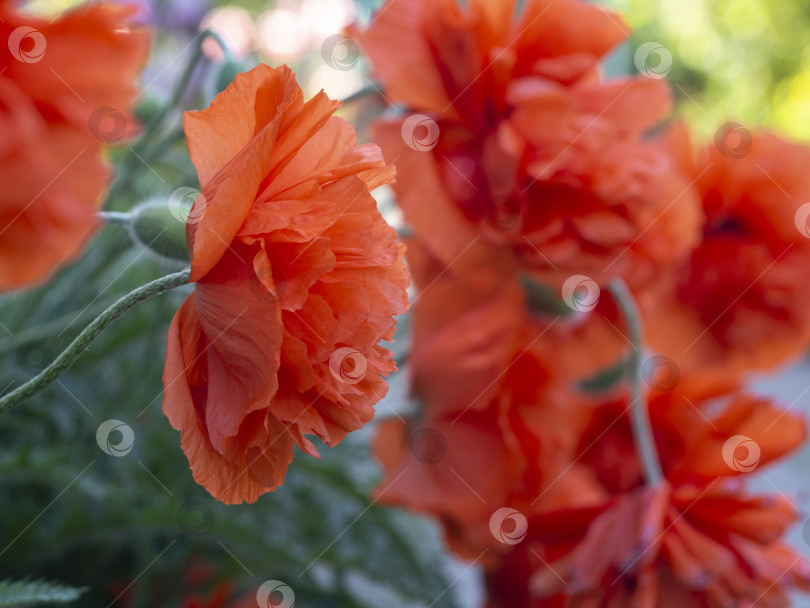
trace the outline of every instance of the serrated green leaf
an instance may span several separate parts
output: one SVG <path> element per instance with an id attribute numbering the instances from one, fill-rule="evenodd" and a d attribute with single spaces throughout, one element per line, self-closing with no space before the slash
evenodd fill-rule
<path id="1" fill-rule="evenodd" d="M 34 606 L 42 604 L 69 603 L 78 599 L 85 590 L 55 583 L 43 581 L 5 581 L 0 582 L 0 608 L 15 608 L 27 606 Z"/>

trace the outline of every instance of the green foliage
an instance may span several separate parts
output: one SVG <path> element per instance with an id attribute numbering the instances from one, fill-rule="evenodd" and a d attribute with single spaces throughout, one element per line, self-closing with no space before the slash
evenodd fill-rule
<path id="1" fill-rule="evenodd" d="M 682 0 L 678 2 L 649 2 L 645 0 L 614 0 L 608 3 L 625 15 L 633 28 L 632 50 L 651 40 L 668 48 L 674 58 L 669 76 L 678 103 L 679 114 L 696 126 L 703 136 L 712 137 L 719 126 L 732 119 L 749 126 L 765 125 L 804 141 L 810 141 L 810 58 L 805 33 L 810 26 L 810 10 L 799 0 L 772 2 L 768 0 Z"/>

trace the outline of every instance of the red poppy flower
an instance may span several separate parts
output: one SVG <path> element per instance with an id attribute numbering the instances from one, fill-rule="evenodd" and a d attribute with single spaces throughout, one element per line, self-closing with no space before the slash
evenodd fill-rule
<path id="1" fill-rule="evenodd" d="M 250 502 L 282 483 L 296 444 L 309 454 L 318 455 L 304 434 L 316 435 L 331 447 L 372 418 L 375 405 L 388 391 L 383 376 L 396 369 L 390 352 L 377 344 L 394 336 L 393 316 L 407 309 L 406 289 L 409 279 L 403 263 L 404 248 L 379 213 L 369 190 L 393 180 L 393 172 L 374 145 L 357 146 L 353 127 L 331 114 L 341 105 L 321 92 L 306 103 L 290 69 L 259 66 L 236 79 L 205 111 L 186 113 L 184 126 L 202 190 L 192 209 L 187 231 L 195 290 L 177 312 L 170 331 L 164 380 L 164 410 L 173 426 L 182 432 L 182 442 L 196 481 L 225 503 Z"/>
<path id="2" fill-rule="evenodd" d="M 528 521 L 528 536 L 488 576 L 491 608 L 598 606 L 617 608 L 631 605 L 646 608 L 713 608 L 758 605 L 774 608 L 789 607 L 789 588 L 810 589 L 810 565 L 778 539 L 797 520 L 793 508 L 783 498 L 748 496 L 729 481 L 708 488 L 685 486 L 672 491 L 667 484 L 655 490 L 638 490 L 595 508 L 559 512 Z"/>
<path id="3" fill-rule="evenodd" d="M 573 401 L 549 375 L 549 364 L 523 352 L 510 363 L 499 391 L 491 400 L 464 410 L 442 411 L 442 404 L 419 400 L 422 411 L 410 421 L 390 420 L 381 425 L 375 444 L 375 451 L 383 466 L 384 476 L 377 489 L 377 496 L 383 503 L 404 506 L 437 517 L 444 525 L 448 541 L 455 552 L 464 557 L 475 558 L 483 549 L 504 549 L 490 533 L 489 520 L 499 506 L 527 510 L 542 493 L 540 505 L 548 509 L 587 503 L 594 491 L 588 475 L 580 475 L 583 467 L 571 467 L 579 436 L 588 418 L 588 410 Z"/>
<path id="4" fill-rule="evenodd" d="M 15 10 L 11 2 L 1 2 L 0 7 L 0 36 L 5 42 L 0 60 L 0 181 L 4 194 L 0 212 L 0 289 L 15 289 L 43 280 L 59 265 L 75 257 L 96 226 L 95 212 L 109 172 L 101 158 L 103 146 L 120 140 L 134 129 L 130 108 L 135 93 L 133 83 L 145 60 L 149 40 L 145 33 L 127 30 L 130 10 L 115 5 L 100 3 L 79 7 L 50 22 Z"/>
<path id="5" fill-rule="evenodd" d="M 446 264 L 457 258 L 470 242 L 455 235 L 471 231 L 513 249 L 527 268 L 559 286 L 570 274 L 583 273 L 599 280 L 624 274 L 639 282 L 649 278 L 661 264 L 682 258 L 697 242 L 700 218 L 697 202 L 665 150 L 659 144 L 642 142 L 640 136 L 667 115 L 671 105 L 669 89 L 662 80 L 641 77 L 602 82 L 598 74 L 598 62 L 627 35 L 621 19 L 600 7 L 576 0 L 527 2 L 519 11 L 515 1 L 474 0 L 463 7 L 454 0 L 402 2 L 391 1 L 383 6 L 367 31 L 356 34 L 369 55 L 390 99 L 408 105 L 408 114 L 379 123 L 375 136 L 388 158 L 396 160 L 401 178 L 396 188 L 407 221 L 440 261 Z"/>
<path id="6" fill-rule="evenodd" d="M 590 420 L 590 408 L 568 390 L 568 379 L 545 339 L 549 322 L 526 323 L 526 293 L 510 272 L 512 257 L 480 240 L 473 247 L 491 251 L 486 269 L 477 269 L 463 261 L 445 269 L 417 242 L 409 242 L 408 257 L 416 288 L 412 312 L 413 336 L 409 365 L 413 401 L 419 409 L 408 418 L 382 423 L 374 445 L 385 472 L 376 494 L 382 502 L 404 506 L 435 515 L 444 523 L 450 545 L 461 555 L 475 558 L 483 545 L 498 546 L 487 525 L 495 506 L 523 507 L 535 499 L 550 482 L 566 470 L 565 481 L 544 496 L 543 506 L 566 504 L 571 497 L 584 501 L 590 492 L 584 480 L 574 480 L 578 470 L 568 471 L 585 424 Z"/>
<path id="7" fill-rule="evenodd" d="M 515 356 L 526 349 L 542 360 L 554 361 L 555 381 L 580 382 L 616 364 L 629 348 L 618 312 L 610 294 L 602 290 L 592 281 L 571 288 L 568 303 L 557 292 L 522 275 L 512 253 L 475 237 L 464 254 L 447 266 L 432 256 L 426 243 L 409 239 L 407 257 L 415 288 L 414 304 L 411 312 L 413 335 L 409 358 L 413 390 L 434 411 L 443 412 L 485 407 L 504 384 L 504 370 Z M 583 301 L 579 289 L 592 290 Z"/>
<path id="8" fill-rule="evenodd" d="M 565 509 L 529 515 L 527 538 L 490 573 L 491 606 L 564 606 L 566 600 L 583 602 L 589 592 L 604 606 L 691 606 L 697 607 L 748 606 L 751 602 L 774 607 L 787 605 L 787 590 L 793 586 L 810 590 L 810 566 L 779 540 L 789 526 L 798 519 L 787 499 L 749 496 L 735 477 L 787 454 L 805 439 L 805 427 L 801 418 L 781 411 L 768 402 L 721 388 L 679 386 L 679 391 L 653 395 L 650 404 L 654 433 L 667 481 L 659 487 L 645 488 L 626 415 L 626 399 L 602 407 L 582 439 L 578 461 L 592 469 L 607 493 L 603 502 L 581 509 Z"/>
<path id="9" fill-rule="evenodd" d="M 810 211 L 803 206 L 810 198 L 810 150 L 763 131 L 754 132 L 746 149 L 728 149 L 723 142 L 701 149 L 696 160 L 684 129 L 672 134 L 673 149 L 696 180 L 706 219 L 702 242 L 689 259 L 671 273 L 663 273 L 656 287 L 640 295 L 650 344 L 676 361 L 683 370 L 701 370 L 712 374 L 768 369 L 805 350 L 810 342 L 810 284 L 804 279 L 810 260 L 810 241 L 807 221 Z"/>
<path id="10" fill-rule="evenodd" d="M 419 291 L 414 298 L 412 347 L 409 358 L 413 397 L 422 410 L 410 422 L 391 420 L 381 424 L 375 443 L 375 450 L 382 463 L 385 475 L 378 488 L 378 495 L 383 502 L 405 506 L 470 525 L 486 517 L 486 500 L 502 500 L 516 474 L 521 455 L 507 448 L 499 431 L 499 410 L 490 404 L 501 389 L 500 375 L 512 356 L 520 319 L 514 313 L 522 308 L 521 292 L 517 282 L 506 280 L 497 272 L 473 271 L 475 264 L 460 260 L 458 267 L 443 269 L 418 242 L 409 242 L 409 266 Z M 470 254 L 471 261 L 494 251 L 483 241 L 478 241 Z M 508 270 L 510 257 L 501 256 L 500 261 L 492 259 L 489 268 Z"/>

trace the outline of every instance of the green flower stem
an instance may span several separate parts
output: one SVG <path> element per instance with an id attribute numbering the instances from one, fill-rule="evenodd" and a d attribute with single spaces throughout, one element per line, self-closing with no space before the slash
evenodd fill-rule
<path id="1" fill-rule="evenodd" d="M 150 159 L 154 159 L 162 157 L 164 153 L 168 151 L 181 140 L 185 138 L 185 133 L 182 124 L 171 129 L 164 137 L 152 139 L 144 144 L 144 150 L 142 155 L 146 158 Z"/>
<path id="2" fill-rule="evenodd" d="M 193 54 L 183 73 L 178 81 L 168 102 L 161 108 L 159 112 L 148 121 L 139 139 L 131 147 L 132 155 L 119 167 L 117 177 L 107 196 L 107 202 L 114 200 L 118 195 L 130 185 L 136 171 L 135 167 L 141 162 L 148 162 L 156 158 L 177 140 L 177 131 L 173 131 L 168 139 L 163 142 L 158 142 L 153 150 L 149 150 L 153 137 L 169 115 L 179 104 L 184 93 L 203 54 L 203 43 L 210 38 L 216 41 L 222 50 L 226 61 L 233 61 L 233 55 L 224 39 L 218 34 L 210 30 L 203 30 L 196 39 Z M 182 126 L 178 132 L 183 135 Z"/>
<path id="3" fill-rule="evenodd" d="M 169 112 L 178 106 L 199 61 L 203 55 L 203 44 L 209 38 L 215 40 L 223 51 L 226 61 L 232 60 L 232 54 L 228 46 L 219 34 L 210 30 L 204 30 L 198 37 L 196 41 L 193 54 L 175 88 L 169 101 L 155 117 L 149 123 L 144 134 L 144 139 L 148 140 L 150 135 L 162 124 Z"/>
<path id="4" fill-rule="evenodd" d="M 160 278 L 134 290 L 111 305 L 86 327 L 53 362 L 39 374 L 21 386 L 0 398 L 0 414 L 7 412 L 52 383 L 73 364 L 105 328 L 139 303 L 159 294 L 188 283 L 190 275 L 190 267 L 185 270 Z"/>
<path id="5" fill-rule="evenodd" d="M 97 213 L 102 220 L 109 224 L 117 224 L 127 226 L 131 223 L 132 217 L 130 213 L 109 211 L 101 211 Z"/>
<path id="6" fill-rule="evenodd" d="M 629 360 L 631 392 L 631 421 L 634 439 L 641 461 L 646 482 L 652 486 L 660 484 L 664 479 L 659 457 L 656 448 L 647 404 L 644 396 L 642 384 L 642 363 L 643 333 L 641 317 L 636 301 L 623 279 L 616 279 L 611 282 L 609 287 L 625 320 L 633 347 Z"/>

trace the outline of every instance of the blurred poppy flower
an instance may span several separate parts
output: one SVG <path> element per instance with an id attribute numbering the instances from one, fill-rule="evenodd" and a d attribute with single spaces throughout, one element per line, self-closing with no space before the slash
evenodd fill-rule
<path id="1" fill-rule="evenodd" d="M 670 134 L 672 148 L 686 170 L 694 176 L 706 218 L 702 241 L 691 257 L 670 273 L 662 273 L 656 286 L 639 294 L 651 346 L 675 360 L 682 369 L 717 374 L 769 369 L 804 351 L 810 343 L 810 283 L 804 278 L 810 261 L 810 241 L 807 222 L 810 212 L 804 205 L 810 198 L 810 151 L 765 131 L 753 132 L 749 150 L 739 154 L 714 145 L 694 151 L 682 126 Z"/>
<path id="2" fill-rule="evenodd" d="M 776 608 L 789 607 L 791 587 L 810 591 L 810 568 L 804 559 L 778 539 L 797 520 L 795 511 L 784 498 L 746 495 L 733 481 L 707 487 L 684 486 L 673 490 L 666 484 L 659 488 L 637 490 L 596 507 L 561 512 L 528 519 L 528 536 L 488 574 L 489 608 L 565 607 L 575 605 L 618 608 L 623 606 L 716 608 L 758 605 Z"/>
<path id="3" fill-rule="evenodd" d="M 393 316 L 407 309 L 406 288 L 410 279 L 403 263 L 404 248 L 380 215 L 369 190 L 393 180 L 393 169 L 386 166 L 376 145 L 357 146 L 353 127 L 332 115 L 339 105 L 322 92 L 306 103 L 290 69 L 259 66 L 236 79 L 205 111 L 186 113 L 184 127 L 203 191 L 193 205 L 187 228 L 194 292 L 182 305 L 171 325 L 164 378 L 164 410 L 172 425 L 182 432 L 181 444 L 188 457 L 196 481 L 225 503 L 251 502 L 282 483 L 296 444 L 309 454 L 318 455 L 304 434 L 314 434 L 332 447 L 372 418 L 375 405 L 388 389 L 383 377 L 396 368 L 390 352 L 377 344 L 394 336 Z"/>
<path id="4" fill-rule="evenodd" d="M 500 377 L 515 353 L 524 316 L 524 297 L 522 289 L 514 277 L 514 259 L 481 240 L 477 240 L 468 250 L 468 255 L 449 268 L 443 266 L 419 240 L 408 240 L 407 258 L 415 289 L 411 314 L 413 330 L 409 359 L 412 390 L 432 412 L 438 414 L 458 412 L 466 408 L 484 409 L 501 388 Z"/>
<path id="5" fill-rule="evenodd" d="M 517 354 L 525 350 L 546 361 L 554 361 L 555 381 L 582 381 L 616 364 L 628 350 L 618 312 L 610 294 L 590 282 L 596 291 L 589 310 L 577 310 L 579 293 L 572 289 L 568 304 L 554 290 L 520 275 L 515 258 L 510 252 L 481 239 L 474 239 L 463 256 L 450 265 L 444 265 L 431 254 L 427 244 L 410 238 L 406 254 L 415 289 L 412 311 L 413 334 L 409 359 L 413 391 L 434 411 L 443 412 L 485 407 L 503 386 L 505 369 Z"/>
<path id="6" fill-rule="evenodd" d="M 135 127 L 130 108 L 135 92 L 133 84 L 145 60 L 149 39 L 146 33 L 128 29 L 131 10 L 104 3 L 80 6 L 50 22 L 16 10 L 13 2 L 0 2 L 0 37 L 5 41 L 0 66 L 0 168 L 0 181 L 4 194 L 0 212 L 0 289 L 15 289 L 43 280 L 58 266 L 75 257 L 96 226 L 95 212 L 103 189 L 110 175 L 102 159 L 102 149 L 130 135 Z"/>
<path id="7" fill-rule="evenodd" d="M 763 466 L 794 451 L 807 438 L 804 417 L 779 408 L 771 400 L 743 392 L 733 383 L 706 382 L 697 376 L 682 378 L 673 390 L 649 392 L 649 407 L 654 436 L 665 477 L 674 485 L 701 485 L 721 477 L 738 476 L 751 471 L 754 467 L 738 466 L 733 454 L 726 454 L 723 447 L 730 438 L 741 435 L 754 443 L 758 454 L 753 466 Z M 599 405 L 594 412 L 589 428 L 582 433 L 578 459 L 592 469 L 606 490 L 611 493 L 627 492 L 643 484 L 642 471 L 633 438 L 628 413 L 628 397 L 621 395 Z"/>
<path id="8" fill-rule="evenodd" d="M 504 549 L 490 532 L 489 522 L 495 508 L 505 506 L 528 511 L 541 494 L 540 506 L 547 509 L 586 504 L 595 491 L 589 477 L 580 475 L 582 467 L 572 466 L 580 434 L 589 420 L 589 410 L 554 381 L 550 364 L 524 352 L 510 362 L 499 389 L 489 401 L 454 411 L 443 409 L 442 404 L 422 400 L 415 392 L 422 411 L 409 421 L 389 420 L 381 424 L 375 443 L 375 451 L 383 466 L 384 475 L 376 494 L 381 502 L 402 506 L 433 515 L 443 523 L 451 549 L 463 557 L 474 559 L 483 548 Z"/>
<path id="9" fill-rule="evenodd" d="M 494 272 L 472 272 L 466 263 L 445 271 L 418 241 L 408 241 L 409 266 L 417 289 L 412 308 L 413 338 L 409 361 L 412 397 L 421 409 L 410 421 L 394 419 L 381 423 L 375 442 L 375 451 L 383 466 L 384 476 L 378 487 L 378 496 L 383 502 L 405 506 L 466 525 L 472 525 L 486 517 L 486 501 L 503 499 L 517 474 L 517 461 L 522 457 L 507 448 L 499 431 L 499 411 L 490 404 L 502 388 L 501 375 L 512 357 L 520 320 L 516 313 L 522 305 L 519 285 L 496 271 L 510 269 L 511 257 L 490 260 Z M 498 252 L 482 241 L 472 247 L 470 261 Z"/>
<path id="10" fill-rule="evenodd" d="M 579 509 L 563 509 L 530 515 L 527 538 L 490 573 L 491 606 L 565 606 L 565 602 L 592 592 L 604 606 L 746 606 L 753 602 L 768 606 L 786 606 L 790 586 L 810 590 L 810 567 L 779 539 L 798 516 L 785 498 L 749 496 L 735 477 L 780 458 L 800 445 L 806 435 L 803 419 L 780 410 L 767 401 L 736 392 L 730 386 L 691 385 L 651 396 L 650 408 L 655 438 L 667 481 L 656 487 L 645 487 L 626 414 L 626 398 L 603 406 L 582 438 L 578 461 L 589 467 L 607 492 L 601 502 Z M 741 436 L 746 441 L 742 455 L 727 446 Z"/>
<path id="11" fill-rule="evenodd" d="M 446 235 L 462 233 L 468 225 L 488 239 L 514 249 L 525 267 L 558 286 L 571 274 L 584 273 L 600 280 L 625 274 L 638 283 L 650 278 L 658 265 L 683 257 L 697 243 L 700 215 L 695 198 L 662 145 L 641 141 L 641 136 L 670 112 L 670 90 L 662 80 L 639 77 L 602 81 L 597 70 L 604 56 L 628 36 L 621 19 L 603 8 L 576 0 L 527 2 L 520 10 L 515 0 L 474 0 L 463 7 L 454 0 L 385 3 L 367 30 L 354 34 L 369 56 L 390 100 L 406 104 L 408 114 L 379 122 L 375 136 L 389 159 L 396 159 L 401 178 L 396 188 L 406 218 L 420 238 L 445 265 L 462 254 L 469 241 Z"/>
<path id="12" fill-rule="evenodd" d="M 409 363 L 412 399 L 419 409 L 406 420 L 389 420 L 380 425 L 374 448 L 385 474 L 376 492 L 383 503 L 401 505 L 437 516 L 444 524 L 450 544 L 461 556 L 476 557 L 482 544 L 497 546 L 487 524 L 495 504 L 521 507 L 534 500 L 572 462 L 580 436 L 590 419 L 590 407 L 571 393 L 566 377 L 544 338 L 548 328 L 526 324 L 524 290 L 509 272 L 511 257 L 480 240 L 473 246 L 492 250 L 489 267 L 495 272 L 469 273 L 465 261 L 445 270 L 418 241 L 408 241 L 408 257 L 416 289 L 412 311 L 413 339 Z M 584 500 L 588 493 L 587 484 L 572 481 L 577 471 L 569 472 L 565 481 L 544 496 L 543 505 L 566 503 L 567 499 Z"/>

